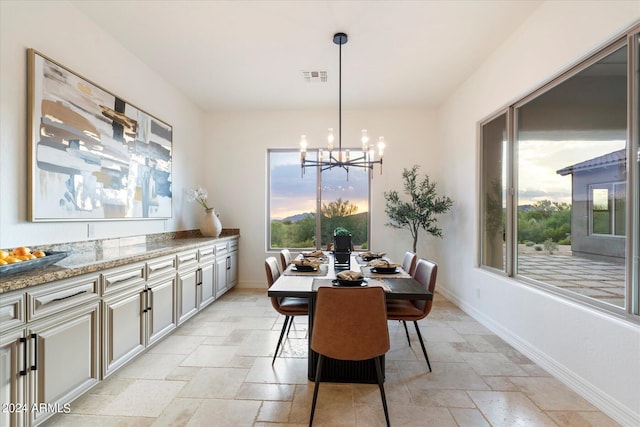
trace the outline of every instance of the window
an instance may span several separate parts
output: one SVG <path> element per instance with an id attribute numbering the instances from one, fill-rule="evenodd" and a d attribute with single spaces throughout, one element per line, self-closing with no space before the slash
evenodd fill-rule
<path id="1" fill-rule="evenodd" d="M 548 84 L 480 123 L 480 265 L 541 288 L 617 313 L 639 314 L 638 266 L 631 262 L 640 250 L 634 239 L 638 236 L 640 225 L 626 218 L 638 218 L 640 191 L 637 166 L 632 163 L 640 153 L 638 149 L 639 85 L 637 81 L 640 69 L 637 59 L 630 68 L 628 57 L 636 58 L 639 26 L 628 34 Z M 627 46 L 633 46 L 635 51 L 631 56 Z M 635 203 L 627 203 L 629 193 Z"/>
<path id="2" fill-rule="evenodd" d="M 625 236 L 626 183 L 590 184 L 590 224 L 591 228 L 590 232 L 595 235 L 610 235 Z"/>
<path id="3" fill-rule="evenodd" d="M 307 168 L 303 173 L 300 163 L 300 152 L 292 150 L 268 150 L 269 183 L 268 206 L 269 217 L 268 230 L 268 250 L 287 248 L 303 249 L 323 248 L 333 241 L 333 230 L 338 226 L 346 228 L 351 232 L 354 246 L 359 249 L 367 249 L 369 239 L 369 171 L 358 168 L 350 168 L 348 174 L 343 168 L 334 168 L 320 173 L 316 168 Z M 307 158 L 314 159 L 318 152 L 307 150 Z M 359 155 L 358 150 L 350 150 L 355 157 Z"/>
<path id="4" fill-rule="evenodd" d="M 482 234 L 481 238 L 482 250 L 482 264 L 505 271 L 505 258 L 506 190 L 506 173 L 507 129 L 507 115 L 505 112 L 482 127 L 482 152 L 483 157 L 482 162 L 481 183 L 483 190 L 481 202 L 482 206 Z"/>

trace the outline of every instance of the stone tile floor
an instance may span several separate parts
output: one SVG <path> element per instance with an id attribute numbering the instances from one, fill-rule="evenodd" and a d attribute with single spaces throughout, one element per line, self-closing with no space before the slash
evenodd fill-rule
<path id="1" fill-rule="evenodd" d="M 625 272 L 623 263 L 617 263 L 591 260 L 575 256 L 567 255 L 526 254 L 520 253 L 518 260 L 518 273 L 525 277 L 536 280 L 607 303 L 620 307 L 625 307 Z"/>
<path id="2" fill-rule="evenodd" d="M 180 327 L 168 337 L 71 404 L 71 413 L 58 415 L 46 424 L 53 426 L 251 426 L 307 426 L 314 383 L 307 380 L 307 355 L 306 317 L 298 318 L 274 366 L 271 361 L 283 320 L 272 308 L 264 290 L 233 289 Z M 603 427 L 619 425 L 437 293 L 430 316 L 420 322 L 433 370 L 429 373 L 414 331 L 412 335 L 413 346 L 409 347 L 400 322 L 389 322 L 391 349 L 386 358 L 386 388 L 391 424 L 395 426 L 592 426 Z M 377 385 L 321 383 L 314 426 L 384 426 L 384 416 Z"/>

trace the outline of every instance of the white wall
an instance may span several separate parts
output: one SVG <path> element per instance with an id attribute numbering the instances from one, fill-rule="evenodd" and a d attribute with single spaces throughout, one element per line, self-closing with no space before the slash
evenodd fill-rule
<path id="1" fill-rule="evenodd" d="M 334 111 L 298 111 L 238 113 L 211 113 L 207 122 L 207 174 L 206 185 L 224 227 L 240 227 L 240 286 L 260 288 L 266 286 L 264 263 L 266 253 L 267 182 L 267 148 L 297 148 L 301 134 L 306 134 L 311 148 L 325 148 L 327 128 L 332 127 L 337 130 L 337 105 Z M 371 250 L 384 250 L 395 259 L 400 259 L 404 252 L 411 249 L 412 241 L 409 232 L 384 226 L 387 219 L 384 208 L 383 192 L 395 189 L 402 192 L 402 170 L 417 164 L 421 165 L 420 171 L 438 179 L 433 173 L 438 161 L 431 153 L 430 147 L 436 144 L 434 112 L 425 110 L 397 110 L 391 111 L 370 110 L 366 111 L 343 111 L 343 147 L 359 147 L 360 129 L 367 128 L 372 139 L 382 135 L 387 141 L 382 175 L 375 169 L 371 194 L 372 230 Z M 430 243 L 425 235 L 419 253 Z"/>
<path id="2" fill-rule="evenodd" d="M 632 24 L 640 18 L 640 2 L 545 2 L 484 64 L 438 111 L 441 170 L 446 189 L 457 202 L 457 210 L 442 223 L 448 229 L 448 237 L 435 243 L 440 264 L 438 285 L 440 290 L 468 312 L 624 425 L 640 425 L 640 329 L 638 325 L 593 310 L 476 268 L 478 230 L 477 201 L 477 122 L 551 78 Z M 455 152 L 455 161 L 444 162 Z"/>
<path id="3" fill-rule="evenodd" d="M 200 147 L 203 143 L 204 115 L 198 108 L 69 3 L 64 1 L 48 2 L 29 1 L 25 2 L 1 1 L 0 9 L 0 159 L 0 248 L 84 240 L 88 239 L 87 222 L 43 223 L 30 223 L 27 217 L 27 98 L 27 82 L 26 49 L 33 48 L 140 108 L 173 125 L 173 218 L 169 220 L 95 222 L 95 238 L 116 237 L 196 228 L 196 207 L 183 201 L 182 193 L 183 187 L 192 187 L 202 180 L 203 171 Z"/>

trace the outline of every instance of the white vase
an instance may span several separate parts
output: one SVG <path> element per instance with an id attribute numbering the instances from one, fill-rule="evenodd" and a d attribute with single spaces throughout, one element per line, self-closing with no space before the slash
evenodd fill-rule
<path id="1" fill-rule="evenodd" d="M 201 234 L 205 237 L 218 237 L 222 230 L 222 225 L 218 217 L 213 208 L 208 208 L 210 209 L 206 209 L 200 223 L 200 228 Z"/>

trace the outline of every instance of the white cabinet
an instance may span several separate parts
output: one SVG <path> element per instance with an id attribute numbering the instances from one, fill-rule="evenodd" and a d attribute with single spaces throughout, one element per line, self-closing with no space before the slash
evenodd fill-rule
<path id="1" fill-rule="evenodd" d="M 182 252 L 177 255 L 178 281 L 178 325 L 182 323 L 197 313 L 198 309 L 198 290 L 199 282 L 198 265 L 197 250 L 189 250 L 191 251 Z"/>
<path id="2" fill-rule="evenodd" d="M 27 373 L 26 366 L 26 340 L 24 327 L 11 331 L 0 333 L 0 401 L 3 406 L 0 412 L 0 425 L 5 426 L 23 426 L 25 422 L 25 413 L 21 410 L 27 402 L 25 392 L 25 378 Z"/>
<path id="3" fill-rule="evenodd" d="M 39 425 L 59 411 L 70 411 L 70 402 L 107 377 L 208 305 L 237 283 L 238 239 L 232 238 L 174 254 L 166 255 L 60 281 L 0 294 L 0 403 L 8 409 L 0 412 L 0 426 L 29 427 Z"/>
<path id="4" fill-rule="evenodd" d="M 238 239 L 234 239 L 229 241 L 228 248 L 228 252 L 227 285 L 228 289 L 229 289 L 236 285 L 238 281 Z"/>
<path id="5" fill-rule="evenodd" d="M 216 299 L 221 296 L 237 283 L 238 249 L 238 243 L 237 239 L 233 239 L 226 242 L 217 244 L 216 247 L 216 270 L 217 268 Z"/>
<path id="6" fill-rule="evenodd" d="M 172 255 L 151 260 L 147 262 L 147 280 L 143 311 L 145 323 L 144 329 L 145 345 L 148 346 L 154 343 L 176 328 L 178 324 L 178 281 L 176 273 L 180 258 Z"/>
<path id="7" fill-rule="evenodd" d="M 88 275 L 69 280 L 64 280 L 49 285 L 2 295 L 0 306 L 0 391 L 1 403 L 6 410 L 1 412 L 0 419 L 2 426 L 36 426 L 56 413 L 70 410 L 69 403 L 97 383 L 100 378 L 100 306 L 97 275 Z"/>
<path id="8" fill-rule="evenodd" d="M 151 345 L 175 329 L 178 323 L 175 307 L 176 307 L 176 274 L 169 274 L 157 278 L 151 281 L 147 282 L 146 305 L 144 310 L 145 316 L 146 328 L 145 341 L 147 346 Z"/>
<path id="9" fill-rule="evenodd" d="M 146 303 L 145 263 L 139 263 L 121 268 L 114 269 L 103 272 L 102 283 L 103 292 L 102 311 L 102 377 L 106 377 L 144 350 L 146 342 L 144 332 L 145 322 L 143 310 Z"/>
<path id="10" fill-rule="evenodd" d="M 209 246 L 204 248 L 199 249 L 198 253 L 199 267 L 199 309 L 202 309 L 213 302 L 216 297 L 215 291 L 216 275 L 215 252 L 215 246 Z"/>
<path id="11" fill-rule="evenodd" d="M 66 312 L 29 324 L 27 329 L 28 333 L 28 403 L 30 408 L 42 406 L 42 410 L 28 411 L 32 425 L 38 424 L 59 411 L 69 411 L 67 404 L 82 394 L 98 382 L 100 377 L 99 362 L 99 303 L 97 299 L 91 303 L 82 305 Z"/>

